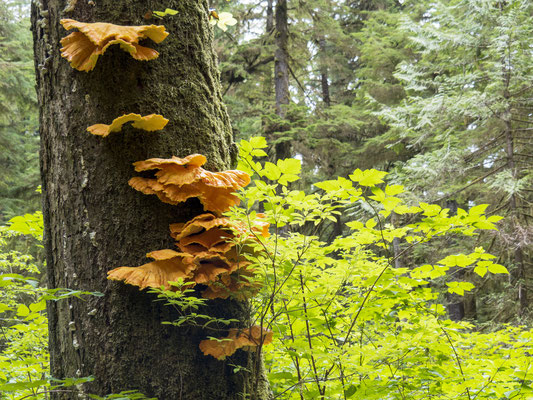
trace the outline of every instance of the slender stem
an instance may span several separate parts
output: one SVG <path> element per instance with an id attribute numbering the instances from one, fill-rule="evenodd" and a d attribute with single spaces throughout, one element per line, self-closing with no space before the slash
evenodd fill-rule
<path id="1" fill-rule="evenodd" d="M 303 278 L 301 271 L 299 277 L 300 283 L 300 287 L 302 291 L 302 297 L 304 310 L 304 314 L 306 327 L 306 334 L 309 347 L 310 351 L 311 351 L 311 355 L 310 359 L 315 378 L 317 386 L 318 391 L 322 399 L 324 399 L 325 386 L 321 387 L 319 380 L 318 373 L 315 360 L 313 354 L 312 355 L 313 346 L 311 337 L 311 333 L 307 308 Z"/>

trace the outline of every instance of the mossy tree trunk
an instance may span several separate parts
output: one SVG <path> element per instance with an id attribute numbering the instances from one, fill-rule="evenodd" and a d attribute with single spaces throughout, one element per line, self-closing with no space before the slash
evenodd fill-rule
<path id="1" fill-rule="evenodd" d="M 234 163 L 236 152 L 229 120 L 221 98 L 216 61 L 211 46 L 212 33 L 208 24 L 208 6 L 204 0 L 169 0 L 165 2 L 122 0 L 41 0 L 34 4 L 32 14 L 40 111 L 42 188 L 49 286 L 103 292 L 104 297 L 73 298 L 49 304 L 51 371 L 55 378 L 94 376 L 95 381 L 76 391 L 101 395 L 134 389 L 162 400 L 268 398 L 266 382 L 261 378 L 258 391 L 250 395 L 255 378 L 254 372 L 233 372 L 235 363 L 253 371 L 253 355 L 240 351 L 227 361 L 218 361 L 201 353 L 197 346 L 208 332 L 189 327 L 180 329 L 160 323 L 173 318 L 172 312 L 151 295 L 124 284 L 105 280 L 107 271 L 118 266 L 135 266 L 144 263 L 146 252 L 174 246 L 167 230 L 170 223 L 184 221 L 202 211 L 199 201 L 191 200 L 180 207 L 163 204 L 154 196 L 144 196 L 126 184 L 134 172 L 131 163 L 151 157 L 185 156 L 192 153 L 202 153 L 208 157 L 208 170 L 226 169 Z M 99 59 L 95 69 L 88 73 L 76 71 L 60 55 L 60 39 L 68 34 L 59 23 L 60 18 L 70 18 L 85 22 L 108 22 L 123 25 L 164 24 L 171 35 L 159 46 L 148 40 L 145 45 L 158 49 L 160 58 L 148 62 L 136 61 L 117 46 L 112 47 Z M 171 120 L 164 131 L 148 133 L 127 126 L 106 138 L 90 135 L 85 128 L 96 123 L 109 123 L 118 116 L 131 112 L 143 114 L 158 113 Z M 244 320 L 246 305 L 229 301 L 213 301 L 208 309 L 213 315 Z M 167 7 L 178 10 L 178 15 L 160 20 L 143 20 L 149 10 L 162 10 Z M 84 398 L 79 393 L 63 392 L 52 395 L 54 399 Z"/>

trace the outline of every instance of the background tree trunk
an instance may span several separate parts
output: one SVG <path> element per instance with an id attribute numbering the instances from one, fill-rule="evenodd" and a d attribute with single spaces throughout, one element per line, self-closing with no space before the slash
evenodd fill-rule
<path id="1" fill-rule="evenodd" d="M 275 85 L 276 111 L 277 115 L 284 118 L 286 114 L 285 106 L 289 104 L 289 66 L 288 43 L 288 25 L 287 2 L 286 0 L 277 0 L 275 14 L 276 39 L 275 62 Z"/>
<path id="2" fill-rule="evenodd" d="M 326 107 L 330 107 L 331 103 L 328 76 L 327 51 L 326 44 L 326 40 L 323 36 L 318 39 L 319 63 L 320 74 L 321 80 L 321 84 L 322 100 Z"/>
<path id="3" fill-rule="evenodd" d="M 95 375 L 95 381 L 80 390 L 101 395 L 133 388 L 162 400 L 185 399 L 240 399 L 250 393 L 255 374 L 244 371 L 234 374 L 232 363 L 253 370 L 254 356 L 241 351 L 224 362 L 203 355 L 197 346 L 207 332 L 188 327 L 177 329 L 160 322 L 173 319 L 172 312 L 154 297 L 131 286 L 106 280 L 106 271 L 122 265 L 141 266 L 148 251 L 174 247 L 167 228 L 170 223 L 183 221 L 201 212 L 200 203 L 194 198 L 181 207 L 163 204 L 154 196 L 144 196 L 128 186 L 128 179 L 134 175 L 132 163 L 152 157 L 185 156 L 192 153 L 201 153 L 207 156 L 209 170 L 230 168 L 236 156 L 230 123 L 221 98 L 216 62 L 211 46 L 212 35 L 208 23 L 208 7 L 206 1 L 186 0 L 169 0 L 164 7 L 156 1 L 110 0 L 87 1 L 43 0 L 33 5 L 32 14 L 40 111 L 42 189 L 49 288 L 62 287 L 103 292 L 104 296 L 81 300 L 73 298 L 49 304 L 51 366 L 53 376 L 59 378 Z M 138 62 L 117 46 L 112 47 L 99 59 L 95 69 L 88 73 L 76 71 L 60 55 L 60 39 L 68 34 L 59 24 L 60 18 L 70 18 L 85 22 L 108 22 L 123 25 L 164 24 L 171 35 L 161 44 L 146 43 L 160 52 L 160 58 L 147 62 Z M 97 123 L 109 123 L 118 116 L 131 112 L 143 114 L 158 113 L 171 120 L 164 131 L 151 133 L 136 130 L 128 126 L 106 138 L 90 135 L 86 130 L 87 126 Z M 208 312 L 215 316 L 246 319 L 245 304 L 229 301 L 213 301 Z M 161 21 L 142 19 L 147 11 L 163 9 L 168 6 L 180 12 Z M 268 398 L 266 382 L 259 378 L 259 391 L 250 397 L 256 399 Z M 74 393 L 54 394 L 54 399 L 77 399 Z"/>
<path id="4" fill-rule="evenodd" d="M 286 115 L 286 108 L 290 101 L 289 88 L 289 65 L 288 42 L 288 21 L 287 0 L 277 0 L 275 11 L 275 23 L 276 35 L 275 42 L 276 46 L 275 55 L 275 65 L 274 69 L 275 79 L 275 107 L 276 113 L 281 119 L 285 119 Z M 284 159 L 291 156 L 291 145 L 290 141 L 279 142 L 275 146 L 275 159 Z M 277 131 L 284 131 L 288 129 L 284 126 L 280 126 Z"/>
<path id="5" fill-rule="evenodd" d="M 268 0 L 267 2 L 266 15 L 266 27 L 265 32 L 266 30 L 266 36 L 270 35 L 274 28 L 274 13 L 273 8 L 274 10 L 273 4 L 274 0 Z"/>

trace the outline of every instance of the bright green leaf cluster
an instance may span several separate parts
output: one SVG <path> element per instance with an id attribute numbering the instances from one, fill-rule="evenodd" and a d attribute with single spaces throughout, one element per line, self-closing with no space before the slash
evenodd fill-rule
<path id="1" fill-rule="evenodd" d="M 459 210 L 455 215 L 435 204 L 422 203 L 416 206 L 404 204 L 402 186 L 385 184 L 386 173 L 357 170 L 349 177 L 315 183 L 313 194 L 291 189 L 287 181 L 279 182 L 285 174 L 297 174 L 296 162 L 260 163 L 252 155 L 264 156 L 265 141 L 261 138 L 242 141 L 240 167 L 254 174 L 252 183 L 241 195 L 245 209 L 232 209 L 232 216 L 246 224 L 257 210 L 264 211 L 271 226 L 272 237 L 256 239 L 255 250 L 248 258 L 256 270 L 263 289 L 251 302 L 257 322 L 274 331 L 274 345 L 265 347 L 269 378 L 276 396 L 282 399 L 442 399 L 457 398 L 497 399 L 513 392 L 516 399 L 527 399 L 531 394 L 532 375 L 529 354 L 533 350 L 532 331 L 521 328 L 505 327 L 498 331 L 484 334 L 475 331 L 470 323 L 448 321 L 444 308 L 438 301 L 440 295 L 430 283 L 447 275 L 452 268 L 469 269 L 481 277 L 488 273 L 507 273 L 505 267 L 494 262 L 494 257 L 480 248 L 469 254 L 452 254 L 435 263 L 406 264 L 397 268 L 394 243 L 398 241 L 406 254 L 420 244 L 451 234 L 455 237 L 476 235 L 482 229 L 493 229 L 498 217 L 484 215 L 484 206 L 472 207 L 469 211 Z M 460 295 L 474 289 L 474 283 L 447 278 L 447 291 Z M 367 216 L 350 221 L 338 232 L 339 216 L 356 207 L 369 211 Z M 391 223 L 392 211 L 415 221 L 404 226 Z M 327 241 L 318 234 L 329 228 L 338 234 Z"/>

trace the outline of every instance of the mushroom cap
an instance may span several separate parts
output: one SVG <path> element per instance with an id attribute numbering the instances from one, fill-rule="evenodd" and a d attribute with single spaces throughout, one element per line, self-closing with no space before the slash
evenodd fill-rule
<path id="1" fill-rule="evenodd" d="M 149 170 L 154 169 L 163 169 L 167 166 L 182 166 L 186 168 L 193 167 L 199 167 L 205 164 L 207 160 L 206 157 L 200 154 L 192 154 L 186 157 L 180 158 L 173 155 L 171 159 L 153 158 L 142 161 L 134 162 L 135 169 L 137 172 Z"/>
<path id="2" fill-rule="evenodd" d="M 188 199 L 194 197 L 200 198 L 201 201 L 203 197 L 203 193 L 196 185 L 185 185 L 181 186 L 171 185 L 166 185 L 161 183 L 156 179 L 137 177 L 129 179 L 129 185 L 135 189 L 145 194 L 155 194 L 162 202 L 174 205 L 184 202 Z"/>
<path id="3" fill-rule="evenodd" d="M 61 55 L 69 61 L 72 67 L 78 70 L 88 72 L 94 69 L 99 56 L 104 54 L 108 47 L 114 44 L 119 44 L 121 48 L 129 53 L 133 58 L 143 61 L 151 60 L 157 58 L 159 54 L 156 50 L 138 45 L 138 41 L 147 37 L 158 43 L 165 39 L 168 34 L 165 30 L 165 26 L 122 26 L 105 23 L 84 23 L 69 19 L 63 19 L 60 21 L 66 30 L 77 28 L 80 32 L 74 32 L 61 39 Z"/>
<path id="4" fill-rule="evenodd" d="M 232 221 L 228 218 L 224 217 L 218 217 L 210 213 L 206 213 L 197 216 L 186 223 L 176 223 L 169 226 L 172 237 L 177 240 L 177 245 L 181 251 L 193 254 L 200 252 L 207 251 L 219 253 L 228 253 L 237 243 L 246 244 L 247 239 L 253 239 L 255 235 L 251 233 L 249 228 L 242 223 Z M 268 223 L 256 217 L 252 222 L 254 225 L 252 230 L 263 236 L 268 237 Z"/>
<path id="5" fill-rule="evenodd" d="M 238 170 L 229 170 L 218 172 L 213 172 L 202 169 L 201 172 L 200 178 L 205 185 L 216 187 L 225 188 L 233 188 L 234 190 L 238 190 L 243 187 L 247 186 L 251 181 L 250 177 L 246 172 Z"/>
<path id="6" fill-rule="evenodd" d="M 131 114 L 126 114 L 114 119 L 110 125 L 102 124 L 96 124 L 88 127 L 86 130 L 95 135 L 106 137 L 112 132 L 120 132 L 124 123 L 133 122 L 132 125 L 135 128 L 150 131 L 154 131 L 163 129 L 169 121 L 169 120 L 158 114 L 150 114 L 143 117 L 139 114 L 129 113 Z"/>
<path id="7" fill-rule="evenodd" d="M 201 341 L 199 346 L 204 355 L 210 355 L 220 360 L 221 360 L 235 353 L 237 349 L 245 347 L 248 348 L 253 348 L 259 345 L 268 344 L 272 343 L 273 335 L 272 331 L 266 329 L 256 325 L 249 328 L 241 329 L 233 328 L 229 330 L 229 335 L 225 338 L 220 338 L 228 340 L 222 340 L 210 339 Z"/>
<path id="8" fill-rule="evenodd" d="M 173 157 L 169 159 L 154 158 L 134 163 L 135 169 L 141 171 L 155 169 L 159 170 L 156 174 L 156 179 L 142 178 L 133 178 L 129 184 L 136 189 L 146 194 L 156 194 L 164 202 L 175 204 L 185 201 L 189 198 L 196 197 L 200 200 L 206 210 L 217 212 L 224 212 L 240 202 L 239 198 L 233 194 L 237 190 L 247 185 L 250 181 L 250 177 L 244 171 L 232 170 L 217 172 L 207 171 L 200 167 L 207 161 L 203 155 L 194 154 L 184 158 Z"/>
<path id="9" fill-rule="evenodd" d="M 260 286 L 261 285 L 253 280 L 254 270 L 247 265 L 245 265 L 229 275 L 229 273 L 220 274 L 215 281 L 209 282 L 206 289 L 201 292 L 202 297 L 209 299 L 215 299 L 217 298 L 226 299 L 231 296 L 238 300 L 245 300 L 255 293 L 256 293 Z"/>
<path id="10" fill-rule="evenodd" d="M 124 26 L 101 22 L 93 23 L 86 23 L 77 21 L 70 19 L 62 19 L 60 22 L 66 30 L 77 29 L 82 33 L 94 44 L 98 46 L 104 46 L 109 40 L 116 39 L 120 39 L 132 43 L 138 43 L 140 39 L 149 38 L 156 43 L 162 42 L 168 35 L 164 26 L 149 25 L 139 26 Z"/>
<path id="11" fill-rule="evenodd" d="M 172 259 L 178 257 L 190 257 L 190 255 L 185 253 L 181 253 L 171 249 L 161 249 L 163 250 L 158 250 L 147 253 L 146 256 L 153 259 L 158 261 L 163 260 L 167 260 Z"/>
<path id="12" fill-rule="evenodd" d="M 131 187 L 143 193 L 148 195 L 152 194 L 157 195 L 162 202 L 170 204 L 175 205 L 179 204 L 179 201 L 175 201 L 169 198 L 164 192 L 164 185 L 163 185 L 156 181 L 158 180 L 139 177 L 133 177 L 127 182 Z M 186 200 L 180 200 L 185 201 Z"/>
<path id="13" fill-rule="evenodd" d="M 204 183 L 200 181 L 187 186 L 191 186 L 200 193 L 197 197 L 203 205 L 205 210 L 207 210 L 222 213 L 228 211 L 233 206 L 240 205 L 240 200 L 234 193 L 236 189 L 223 187 L 215 187 Z"/>
<path id="14" fill-rule="evenodd" d="M 204 230 L 208 230 L 214 227 L 223 226 L 229 225 L 230 221 L 228 218 L 222 217 L 220 218 L 210 213 L 205 213 L 197 216 L 185 223 L 176 223 L 169 226 L 172 237 L 176 240 L 180 240 L 187 236 L 196 234 L 201 232 Z"/>
<path id="15" fill-rule="evenodd" d="M 197 283 L 201 284 L 205 284 L 216 280 L 219 275 L 224 274 L 229 274 L 241 268 L 246 268 L 250 263 L 246 261 L 233 261 L 218 253 L 203 252 L 197 254 L 193 257 L 186 260 L 186 262 L 194 265 L 193 272 L 192 280 Z"/>
<path id="16" fill-rule="evenodd" d="M 208 251 L 218 253 L 225 253 L 231 249 L 236 244 L 233 240 L 236 236 L 230 231 L 225 230 L 215 227 L 204 232 L 182 238 L 177 244 L 181 251 L 192 254 Z"/>
<path id="17" fill-rule="evenodd" d="M 225 217 L 218 217 L 210 213 L 205 213 L 197 216 L 185 223 L 176 223 L 169 226 L 171 235 L 175 240 L 179 241 L 186 237 L 200 233 L 211 229 L 215 227 L 220 227 L 225 228 L 241 235 L 250 235 L 250 230 L 247 224 L 233 221 Z M 262 236 L 268 238 L 270 234 L 268 229 L 270 225 L 265 219 L 265 214 L 261 213 L 257 213 L 254 218 L 250 221 L 252 225 L 252 230 Z"/>
<path id="18" fill-rule="evenodd" d="M 119 280 L 132 285 L 137 286 L 142 290 L 148 287 L 157 288 L 162 286 L 169 290 L 171 286 L 168 282 L 175 281 L 181 278 L 185 279 L 191 277 L 195 265 L 185 261 L 191 256 L 168 249 L 147 253 L 147 256 L 156 260 L 138 267 L 118 267 L 108 272 L 108 279 L 113 280 Z"/>
<path id="19" fill-rule="evenodd" d="M 168 184 L 172 184 L 180 186 L 192 183 L 200 179 L 200 172 L 202 169 L 198 168 L 207 161 L 204 155 L 198 154 L 194 154 L 183 158 L 179 158 L 174 156 L 170 159 L 154 158 L 134 163 L 135 169 L 137 171 L 144 171 L 154 169 L 160 170 L 156 174 L 157 180 L 161 183 Z"/>
<path id="20" fill-rule="evenodd" d="M 136 43 L 131 43 L 126 41 L 122 39 L 116 39 L 108 42 L 102 47 L 97 46 L 98 51 L 99 55 L 103 55 L 107 49 L 109 47 L 114 44 L 119 44 L 122 50 L 127 51 L 134 59 L 141 61 L 146 61 L 154 59 L 158 57 L 159 53 L 155 50 L 147 47 L 141 46 Z"/>

